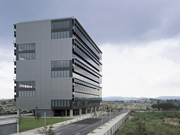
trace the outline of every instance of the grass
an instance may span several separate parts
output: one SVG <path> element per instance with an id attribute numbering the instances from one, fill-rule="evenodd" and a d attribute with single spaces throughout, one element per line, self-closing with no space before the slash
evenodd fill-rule
<path id="1" fill-rule="evenodd" d="M 20 132 L 21 132 L 32 129 L 44 126 L 44 118 L 41 118 L 39 121 L 39 123 L 37 119 L 33 118 L 21 118 L 20 127 Z M 64 118 L 46 118 L 46 125 L 50 125 L 56 123 L 63 122 L 61 121 L 66 121 L 66 119 Z M 69 120 L 72 118 L 67 118 L 67 120 Z"/>
<path id="2" fill-rule="evenodd" d="M 126 122 L 124 126 L 118 131 L 117 131 L 115 135 L 180 135 L 180 112 L 178 111 L 161 111 L 159 112 L 135 112 L 131 113 L 131 116 L 132 118 Z"/>

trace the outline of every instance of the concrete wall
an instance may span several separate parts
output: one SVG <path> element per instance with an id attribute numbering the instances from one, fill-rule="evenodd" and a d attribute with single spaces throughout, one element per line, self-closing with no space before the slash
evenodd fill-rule
<path id="1" fill-rule="evenodd" d="M 1 125 L 0 123 L 0 135 L 7 135 L 15 133 L 17 133 L 17 123 L 6 123 L 8 124 L 3 124 Z"/>
<path id="2" fill-rule="evenodd" d="M 121 114 L 115 118 L 111 121 L 107 123 L 104 124 L 107 125 L 100 128 L 98 128 L 93 131 L 92 132 L 92 133 L 87 134 L 90 135 L 113 135 L 125 121 L 125 120 L 128 116 L 130 111 L 127 112 L 122 114 Z"/>

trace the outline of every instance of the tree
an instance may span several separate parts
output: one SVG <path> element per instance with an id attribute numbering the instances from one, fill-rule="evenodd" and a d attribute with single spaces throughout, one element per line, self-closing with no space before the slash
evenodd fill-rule
<path id="1" fill-rule="evenodd" d="M 35 118 L 38 122 L 38 132 L 39 130 L 39 122 L 41 118 L 41 115 L 38 111 L 37 113 L 36 111 Z"/>
<path id="2" fill-rule="evenodd" d="M 165 110 L 177 109 L 177 106 L 173 103 L 169 103 L 165 102 L 163 103 L 159 103 L 151 105 L 152 108 L 157 108 L 159 111 L 161 107 L 162 109 Z"/>
<path id="3" fill-rule="evenodd" d="M 23 123 L 21 114 L 19 113 L 18 117 L 17 118 L 17 122 L 19 126 L 19 128 L 20 130 L 20 125 Z M 21 131 L 19 130 L 19 131 L 20 135 L 21 135 Z"/>

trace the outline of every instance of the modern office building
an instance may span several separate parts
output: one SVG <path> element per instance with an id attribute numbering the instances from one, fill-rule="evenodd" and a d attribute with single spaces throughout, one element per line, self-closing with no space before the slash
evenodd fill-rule
<path id="1" fill-rule="evenodd" d="M 15 95 L 16 105 L 17 109 L 31 109 L 35 112 L 39 112 L 43 115 L 45 111 L 47 116 L 51 116 L 76 115 L 91 112 L 98 109 L 100 104 L 102 92 L 101 81 L 102 83 L 102 74 L 101 76 L 102 65 L 101 60 L 102 52 L 81 25 L 76 18 L 72 17 L 73 18 L 65 18 L 49 20 L 45 20 L 25 22 L 14 24 L 14 36 L 16 40 L 14 44 L 15 49 L 14 53 L 17 59 L 14 61 L 16 78 L 14 81 Z"/>

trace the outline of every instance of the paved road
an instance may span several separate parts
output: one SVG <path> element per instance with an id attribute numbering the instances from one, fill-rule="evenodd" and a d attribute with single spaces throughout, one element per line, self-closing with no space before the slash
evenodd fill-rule
<path id="1" fill-rule="evenodd" d="M 3 119 L 15 118 L 18 117 L 16 113 L 15 115 L 4 115 L 0 116 L 0 120 Z M 24 116 L 29 116 L 34 115 L 32 113 L 28 113 L 26 114 L 21 114 L 22 118 Z"/>
<path id="2" fill-rule="evenodd" d="M 85 119 L 71 124 L 63 126 L 60 127 L 55 129 L 56 130 L 52 130 L 54 131 L 56 135 L 85 135 L 102 125 L 102 118 L 87 118 L 89 119 Z M 103 123 L 105 123 L 109 121 L 110 120 L 109 116 L 104 116 L 103 119 Z M 117 114 L 119 114 L 127 112 L 128 111 L 122 111 Z M 111 118 L 115 117 L 115 115 L 112 115 Z"/>

